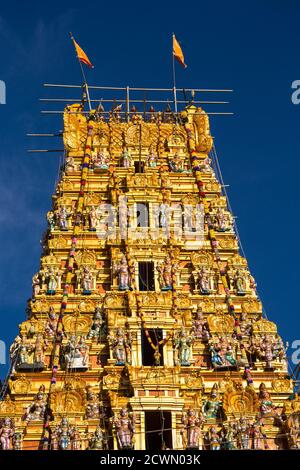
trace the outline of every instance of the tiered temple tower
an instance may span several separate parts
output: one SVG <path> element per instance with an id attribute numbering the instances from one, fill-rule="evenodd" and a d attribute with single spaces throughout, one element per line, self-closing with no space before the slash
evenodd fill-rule
<path id="1" fill-rule="evenodd" d="M 212 161 L 213 143 L 207 113 L 192 104 L 179 113 L 150 111 L 142 114 L 134 109 L 125 115 L 117 107 L 107 115 L 102 108 L 85 114 L 81 103 L 67 106 L 64 112 L 64 133 L 65 161 L 47 218 L 48 222 L 40 264 L 33 278 L 33 292 L 27 311 L 27 318 L 20 326 L 20 331 L 11 348 L 11 368 L 0 405 L 0 440 L 2 448 L 27 449 L 220 449 L 286 449 L 299 447 L 299 399 L 293 393 L 293 384 L 288 374 L 285 349 L 275 324 L 264 318 L 254 279 L 250 274 L 246 258 L 241 255 L 233 217 Z"/>

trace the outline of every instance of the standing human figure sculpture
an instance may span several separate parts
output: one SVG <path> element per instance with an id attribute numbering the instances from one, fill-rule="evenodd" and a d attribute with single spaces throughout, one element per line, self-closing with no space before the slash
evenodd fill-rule
<path id="1" fill-rule="evenodd" d="M 32 279 L 33 299 L 34 298 L 38 295 L 39 295 L 41 288 L 41 282 L 39 272 L 35 273 Z"/>
<path id="2" fill-rule="evenodd" d="M 118 444 L 120 450 L 131 449 L 133 448 L 133 438 L 135 431 L 135 415 L 129 416 L 128 410 L 126 408 L 122 408 L 119 413 L 119 417 L 113 421 L 116 431 L 117 438 Z"/>
<path id="3" fill-rule="evenodd" d="M 58 284 L 59 277 L 58 274 L 53 267 L 50 267 L 45 273 L 45 279 L 47 287 L 47 294 L 55 294 Z"/>
<path id="4" fill-rule="evenodd" d="M 67 155 L 65 160 L 65 164 L 64 168 L 66 173 L 72 172 L 75 171 L 76 166 L 75 165 L 75 161 L 73 157 L 69 155 Z"/>
<path id="5" fill-rule="evenodd" d="M 52 210 L 47 212 L 47 220 L 50 231 L 51 232 L 53 232 L 55 229 L 55 224 L 56 220 L 54 212 Z"/>
<path id="6" fill-rule="evenodd" d="M 105 450 L 107 441 L 105 434 L 100 425 L 98 425 L 95 431 L 91 437 L 89 443 L 89 450 Z"/>
<path id="7" fill-rule="evenodd" d="M 89 226 L 89 230 L 91 231 L 95 231 L 97 230 L 97 226 L 99 219 L 97 212 L 97 211 L 95 208 L 95 206 L 92 206 L 88 214 Z"/>
<path id="8" fill-rule="evenodd" d="M 0 425 L 0 438 L 1 450 L 10 450 L 10 443 L 13 438 L 15 434 L 14 426 L 13 423 L 12 419 L 7 417 L 3 419 L 1 424 Z"/>
<path id="9" fill-rule="evenodd" d="M 117 274 L 118 278 L 119 290 L 122 291 L 129 290 L 130 288 L 130 280 L 129 269 L 125 255 L 122 255 L 122 257 L 119 263 L 114 264 L 113 270 L 115 274 Z"/>
<path id="10" fill-rule="evenodd" d="M 201 413 L 198 417 L 193 409 L 188 409 L 187 414 L 183 414 L 182 419 L 182 424 L 183 424 L 187 434 L 187 444 L 186 449 L 197 449 L 202 448 L 202 443 L 201 428 L 205 421 L 205 420 Z"/>
<path id="11" fill-rule="evenodd" d="M 246 279 L 245 274 L 242 270 L 238 269 L 235 274 L 234 279 L 234 285 L 236 290 L 236 294 L 239 295 L 245 295 L 247 287 Z"/>
<path id="12" fill-rule="evenodd" d="M 187 334 L 187 333 L 183 328 L 180 332 L 178 337 L 174 339 L 175 357 L 175 365 L 179 364 L 182 366 L 190 366 L 191 362 L 192 353 L 191 349 L 193 340 L 191 336 Z"/>
<path id="13" fill-rule="evenodd" d="M 209 448 L 209 450 L 221 450 L 221 438 L 215 426 L 211 426 L 209 430 L 207 431 L 206 436 L 206 441 Z"/>
<path id="14" fill-rule="evenodd" d="M 205 342 L 209 340 L 210 336 L 208 323 L 203 314 L 202 309 L 200 306 L 198 306 L 195 318 L 193 320 L 193 324 L 191 332 L 195 339 L 199 339 Z"/>
<path id="15" fill-rule="evenodd" d="M 91 293 L 93 289 L 93 275 L 90 268 L 88 266 L 84 266 L 81 272 L 81 277 L 80 281 L 81 287 L 83 290 L 83 294 L 86 295 L 91 294 Z"/>
<path id="16" fill-rule="evenodd" d="M 218 418 L 220 414 L 222 406 L 222 402 L 219 398 L 218 393 L 218 387 L 215 383 L 210 393 L 210 395 L 208 399 L 204 402 L 202 411 L 205 417 L 205 418 L 209 419 L 213 418 L 214 419 Z"/>
<path id="17" fill-rule="evenodd" d="M 207 295 L 211 293 L 211 278 L 209 269 L 203 266 L 199 269 L 198 276 L 198 283 L 201 295 L 202 294 Z"/>
<path id="18" fill-rule="evenodd" d="M 58 222 L 60 230 L 64 231 L 68 231 L 68 218 L 72 215 L 72 211 L 69 212 L 65 206 L 61 206 L 59 210 L 57 211 L 56 215 Z"/>
<path id="19" fill-rule="evenodd" d="M 38 393 L 31 404 L 28 406 L 26 410 L 24 420 L 25 418 L 26 423 L 29 423 L 30 421 L 43 420 L 45 415 L 46 408 L 45 387 L 46 386 L 41 386 Z"/>
<path id="20" fill-rule="evenodd" d="M 126 337 L 123 330 L 120 328 L 118 328 L 115 335 L 111 335 L 108 337 L 110 345 L 111 345 L 113 358 L 116 360 L 116 365 L 125 365 L 126 363 L 131 364 L 131 337 L 129 336 Z"/>
<path id="21" fill-rule="evenodd" d="M 155 168 L 157 165 L 157 155 L 155 155 L 152 149 L 152 147 L 147 157 L 147 161 L 148 167 L 153 168 Z"/>
<path id="22" fill-rule="evenodd" d="M 98 398 L 91 388 L 92 387 L 87 387 L 87 394 L 86 415 L 86 419 L 94 419 L 99 418 L 100 408 L 99 400 Z"/>
<path id="23" fill-rule="evenodd" d="M 70 447 L 72 435 L 73 432 L 68 420 L 68 418 L 64 417 L 63 417 L 60 424 L 56 427 L 55 433 L 57 441 L 58 447 L 61 450 L 68 450 Z"/>
<path id="24" fill-rule="evenodd" d="M 126 150 L 124 150 L 122 155 L 121 158 L 122 162 L 122 166 L 125 168 L 130 168 L 132 164 L 132 159 L 130 153 Z"/>
<path id="25" fill-rule="evenodd" d="M 157 269 L 159 273 L 159 281 L 161 288 L 162 291 L 168 291 L 173 289 L 173 285 L 172 276 L 174 267 L 171 259 L 168 255 L 164 263 L 160 263 L 157 268 Z"/>
<path id="26" fill-rule="evenodd" d="M 51 306 L 48 313 L 48 319 L 47 323 L 45 327 L 45 333 L 46 337 L 53 338 L 56 334 L 57 326 L 58 322 L 58 318 L 53 307 L 54 306 Z"/>
<path id="27" fill-rule="evenodd" d="M 105 320 L 104 320 L 101 307 L 97 306 L 95 312 L 92 325 L 87 337 L 87 339 L 95 339 L 99 341 L 101 339 L 101 335 L 105 336 Z"/>

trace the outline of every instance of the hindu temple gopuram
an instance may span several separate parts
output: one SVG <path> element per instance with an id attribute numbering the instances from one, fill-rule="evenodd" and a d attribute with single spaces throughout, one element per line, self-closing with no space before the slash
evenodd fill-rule
<path id="1" fill-rule="evenodd" d="M 131 106 L 124 111 L 118 104 L 106 112 L 102 104 L 90 111 L 80 102 L 66 105 L 63 114 L 64 160 L 58 183 L 46 216 L 48 227 L 43 236 L 41 258 L 32 279 L 32 294 L 18 334 L 10 348 L 11 368 L 3 387 L 0 405 L 0 441 L 2 450 L 111 450 L 138 449 L 266 450 L 295 449 L 300 447 L 300 401 L 288 372 L 286 347 L 273 322 L 265 318 L 254 280 L 239 244 L 234 217 L 230 210 L 222 181 L 219 177 L 208 114 L 192 101 L 176 113 L 170 109 L 159 111 L 150 106 L 141 111 Z"/>

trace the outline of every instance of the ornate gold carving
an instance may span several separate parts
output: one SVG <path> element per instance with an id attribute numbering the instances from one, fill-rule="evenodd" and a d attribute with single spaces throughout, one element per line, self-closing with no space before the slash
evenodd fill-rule
<path id="1" fill-rule="evenodd" d="M 71 150 L 78 150 L 83 149 L 84 144 L 87 136 L 87 124 L 85 115 L 81 113 L 82 109 L 82 104 L 75 103 L 66 107 L 64 114 L 64 134 L 63 138 L 66 149 Z"/>
<path id="2" fill-rule="evenodd" d="M 238 247 L 238 243 L 236 239 L 234 237 L 230 236 L 225 236 L 225 237 L 219 240 L 219 244 L 220 248 L 225 249 L 237 249 Z"/>
<path id="3" fill-rule="evenodd" d="M 144 146 L 149 147 L 155 143 L 156 137 L 156 126 L 150 126 L 146 124 L 141 121 L 139 125 L 134 123 L 130 124 L 125 134 L 125 141 L 127 146 L 137 147 L 140 145 Z"/>
<path id="4" fill-rule="evenodd" d="M 246 258 L 245 258 L 238 254 L 234 254 L 228 261 L 228 264 L 232 266 L 237 268 L 242 267 L 247 267 L 247 262 Z"/>
<path id="5" fill-rule="evenodd" d="M 85 335 L 89 332 L 92 322 L 92 318 L 88 316 L 84 316 L 79 314 L 74 314 L 76 315 L 65 315 L 62 321 L 63 322 L 64 330 L 68 333 L 73 333 Z"/>
<path id="6" fill-rule="evenodd" d="M 210 128 L 208 115 L 204 111 L 201 107 L 197 108 L 193 107 L 193 111 L 196 111 L 193 115 L 194 128 L 196 145 L 196 149 L 198 152 L 209 153 L 212 147 L 213 140 L 210 134 Z"/>
<path id="7" fill-rule="evenodd" d="M 53 392 L 50 397 L 51 403 L 51 408 L 53 413 L 66 415 L 68 413 L 80 414 L 85 412 L 86 395 L 84 390 L 80 389 L 78 390 L 70 390 Z"/>
<path id="8" fill-rule="evenodd" d="M 272 388 L 275 392 L 280 393 L 288 393 L 293 391 L 293 383 L 291 379 L 288 379 L 283 376 L 284 377 L 277 377 L 279 378 L 273 380 L 272 383 Z"/>
<path id="9" fill-rule="evenodd" d="M 276 324 L 272 322 L 265 319 L 261 319 L 253 323 L 253 333 L 261 333 L 263 334 L 268 333 L 272 333 L 276 334 L 277 332 L 277 328 Z"/>
<path id="10" fill-rule="evenodd" d="M 191 261 L 194 267 L 198 268 L 202 266 L 208 267 L 212 267 L 214 263 L 213 255 L 209 251 L 203 250 L 202 250 L 197 253 L 196 252 L 191 254 Z"/>
<path id="11" fill-rule="evenodd" d="M 35 313 L 48 313 L 51 305 L 47 300 L 46 296 L 44 294 L 41 298 L 33 302 L 31 300 L 30 305 L 31 311 Z"/>
<path id="12" fill-rule="evenodd" d="M 68 240 L 64 237 L 61 235 L 50 240 L 49 241 L 49 247 L 53 249 L 62 249 L 67 248 L 68 244 Z"/>
<path id="13" fill-rule="evenodd" d="M 223 408 L 226 413 L 232 413 L 236 415 L 239 414 L 243 415 L 246 413 L 254 413 L 258 411 L 259 405 L 259 400 L 257 394 L 253 388 L 248 386 L 244 389 L 241 382 L 234 381 L 230 381 L 226 387 L 223 399 Z"/>
<path id="14" fill-rule="evenodd" d="M 41 320 L 37 320 L 35 317 L 31 318 L 31 319 L 21 323 L 19 326 L 21 335 L 22 334 L 35 333 L 43 333 L 44 331 L 44 324 Z"/>
<path id="15" fill-rule="evenodd" d="M 89 250 L 81 250 L 83 251 L 78 251 L 76 255 L 75 256 L 76 264 L 77 262 L 78 267 L 83 266 L 95 267 L 97 259 L 95 251 Z"/>
<path id="16" fill-rule="evenodd" d="M 104 306 L 107 308 L 121 308 L 125 306 L 126 304 L 124 295 L 112 294 L 107 294 L 104 300 Z"/>
<path id="17" fill-rule="evenodd" d="M 7 395 L 5 399 L 6 400 L 0 401 L 0 416 L 3 415 L 13 415 L 16 411 L 16 403 L 12 401 L 8 395 Z"/>
<path id="18" fill-rule="evenodd" d="M 98 206 L 100 203 L 101 205 L 102 199 L 101 194 L 96 193 L 92 192 L 90 192 L 86 194 L 84 198 L 84 204 L 85 206 L 89 205 Z"/>
<path id="19" fill-rule="evenodd" d="M 234 328 L 234 321 L 233 317 L 228 315 L 222 314 L 214 315 L 209 315 L 207 319 L 209 326 L 210 331 L 213 333 L 221 333 L 223 334 L 228 333 L 232 333 Z"/>
<path id="20" fill-rule="evenodd" d="M 250 299 L 250 300 L 243 301 L 241 304 L 241 308 L 244 313 L 260 313 L 262 310 L 262 306 L 260 301 L 254 299 Z"/>
<path id="21" fill-rule="evenodd" d="M 200 372 L 197 371 L 190 374 L 185 377 L 185 384 L 187 388 L 193 389 L 200 388 L 204 393 L 204 382 Z"/>
<path id="22" fill-rule="evenodd" d="M 55 255 L 51 253 L 51 254 L 48 255 L 41 258 L 41 262 L 43 267 L 46 266 L 57 267 L 60 265 L 60 261 L 58 259 Z"/>
<path id="23" fill-rule="evenodd" d="M 27 379 L 25 375 L 21 375 L 15 380 L 9 380 L 9 386 L 11 391 L 17 394 L 26 394 L 30 392 L 31 387 L 31 383 L 29 379 Z"/>

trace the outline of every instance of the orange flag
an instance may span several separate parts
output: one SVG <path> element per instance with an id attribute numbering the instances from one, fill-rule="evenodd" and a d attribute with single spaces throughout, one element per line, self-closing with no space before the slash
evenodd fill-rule
<path id="1" fill-rule="evenodd" d="M 184 61 L 184 55 L 182 51 L 181 47 L 176 38 L 174 34 L 173 35 L 173 55 L 184 68 L 188 67 L 187 66 Z"/>
<path id="2" fill-rule="evenodd" d="M 85 64 L 89 67 L 92 68 L 94 67 L 90 61 L 88 57 L 81 47 L 78 45 L 73 36 L 71 36 L 72 39 L 74 44 L 77 55 L 78 58 L 80 62 Z"/>

